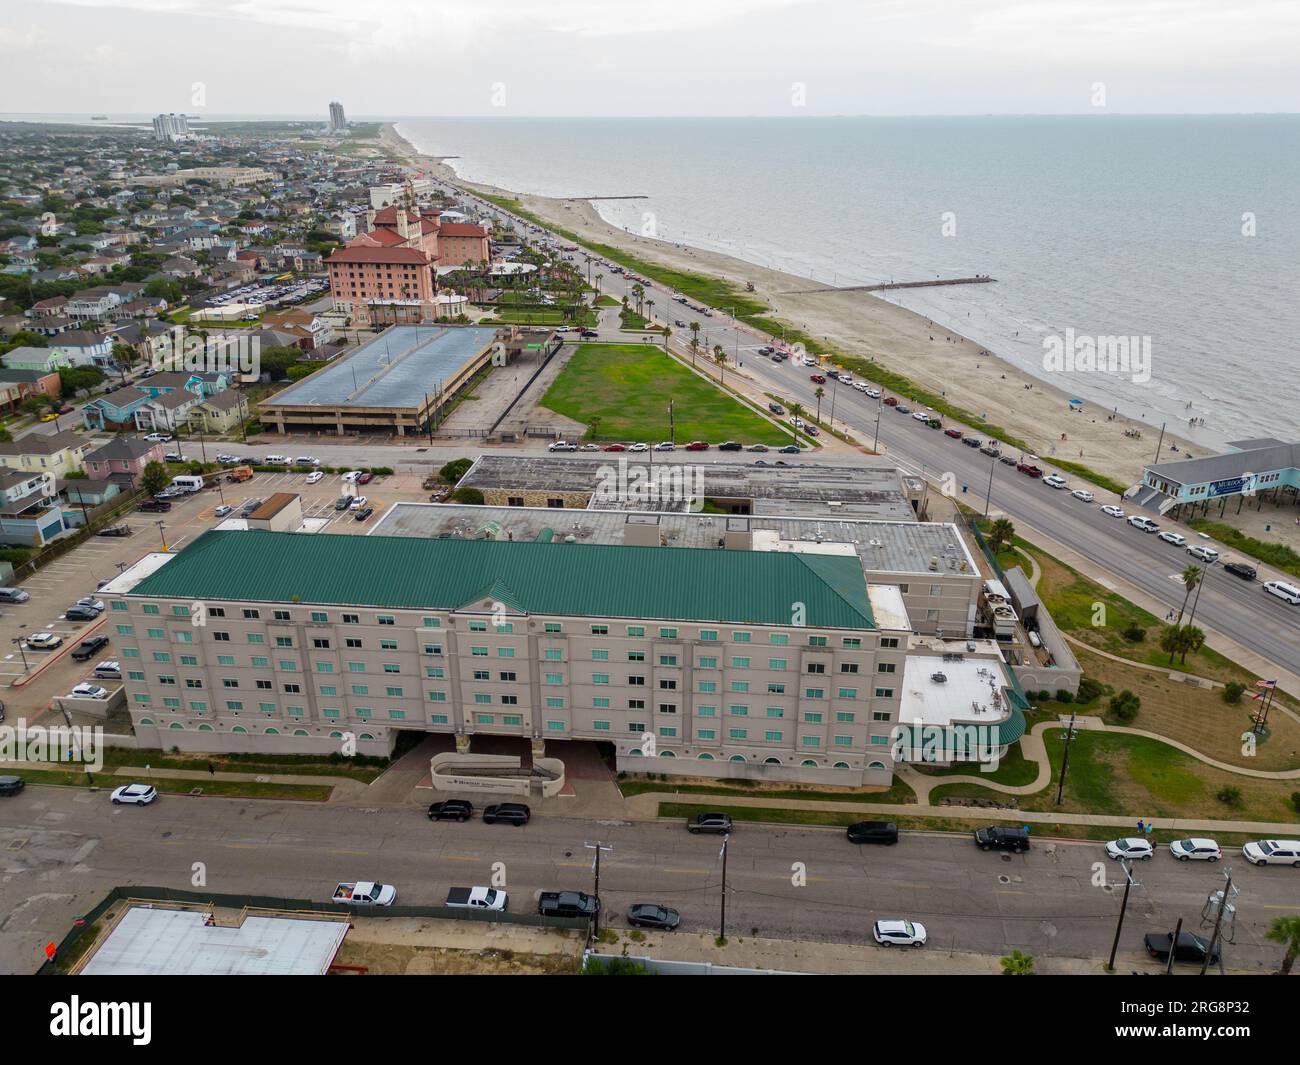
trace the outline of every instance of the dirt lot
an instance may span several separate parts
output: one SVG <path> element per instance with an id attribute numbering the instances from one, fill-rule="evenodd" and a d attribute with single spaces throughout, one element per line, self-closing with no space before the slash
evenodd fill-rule
<path id="1" fill-rule="evenodd" d="M 577 933 L 524 926 L 408 918 L 368 918 L 356 920 L 335 961 L 341 965 L 365 966 L 371 975 L 471 974 L 478 975 L 547 975 L 576 973 L 581 963 L 583 937 Z"/>

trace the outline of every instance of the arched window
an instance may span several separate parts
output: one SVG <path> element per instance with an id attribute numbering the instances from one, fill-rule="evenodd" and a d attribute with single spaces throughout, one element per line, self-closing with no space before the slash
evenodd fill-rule
<path id="1" fill-rule="evenodd" d="M 733 762 L 745 763 L 747 760 L 745 756 L 737 754 L 730 757 L 728 761 Z"/>
<path id="2" fill-rule="evenodd" d="M 269 735 L 279 735 L 280 733 L 278 729 L 273 727 L 269 727 L 264 730 L 264 734 Z"/>
<path id="3" fill-rule="evenodd" d="M 801 767 L 817 767 L 818 763 L 812 759 L 806 759 L 801 762 Z"/>
<path id="4" fill-rule="evenodd" d="M 868 769 L 879 770 L 884 770 L 886 767 L 884 763 L 878 760 L 869 762 Z"/>
<path id="5" fill-rule="evenodd" d="M 175 722 L 170 723 L 169 728 L 175 730 L 183 730 L 184 726 L 181 722 L 177 722 L 173 721 Z"/>
<path id="6" fill-rule="evenodd" d="M 293 735 L 298 736 L 305 737 L 309 735 L 307 731 L 302 729 L 298 729 L 294 731 Z"/>
<path id="7" fill-rule="evenodd" d="M 231 729 L 232 733 L 239 734 L 247 734 L 247 730 L 244 726 L 236 725 Z"/>
<path id="8" fill-rule="evenodd" d="M 782 764 L 779 758 L 775 757 L 769 757 L 764 760 L 764 764 L 773 765 L 780 765 Z"/>
<path id="9" fill-rule="evenodd" d="M 701 760 L 711 761 L 714 760 L 714 756 L 711 753 L 705 752 L 698 755 L 698 759 Z"/>
<path id="10" fill-rule="evenodd" d="M 627 752 L 628 756 L 643 756 L 643 751 L 639 748 L 632 748 Z"/>
<path id="11" fill-rule="evenodd" d="M 201 723 L 198 727 L 197 730 L 201 732 L 212 732 L 214 731 L 213 727 L 209 724 L 205 723 Z"/>
<path id="12" fill-rule="evenodd" d="M 674 758 L 677 756 L 671 751 L 663 751 L 659 753 L 659 757 L 664 758 Z"/>
<path id="13" fill-rule="evenodd" d="M 840 761 L 834 764 L 833 768 L 838 769 L 847 769 L 851 768 L 848 763 Z"/>
<path id="14" fill-rule="evenodd" d="M 152 726 L 156 723 L 152 719 L 148 718 L 141 718 L 139 722 L 140 726 Z"/>

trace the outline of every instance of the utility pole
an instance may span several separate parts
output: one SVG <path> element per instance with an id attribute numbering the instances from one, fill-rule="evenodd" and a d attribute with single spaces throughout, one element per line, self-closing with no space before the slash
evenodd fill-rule
<path id="1" fill-rule="evenodd" d="M 1158 461 L 1167 422 L 1162 422 L 1162 424 L 1158 441 L 1155 456 L 1152 462 Z"/>
<path id="2" fill-rule="evenodd" d="M 727 868 L 727 855 L 729 840 L 729 832 L 723 835 L 723 842 L 721 852 L 722 870 L 721 893 L 720 922 L 720 938 L 725 939 L 726 919 L 726 896 L 727 884 L 726 880 Z"/>
<path id="3" fill-rule="evenodd" d="M 594 850 L 593 870 L 594 876 L 593 894 L 596 899 L 598 908 L 592 918 L 590 936 L 593 942 L 599 933 L 599 895 L 601 851 L 612 851 L 613 847 L 598 841 L 594 843 L 584 843 L 584 848 Z"/>
<path id="4" fill-rule="evenodd" d="M 988 487 L 986 494 L 986 504 L 984 514 L 984 518 L 988 517 L 991 504 L 991 496 L 994 472 L 996 467 L 997 461 L 997 457 L 990 457 L 990 469 Z"/>
<path id="5" fill-rule="evenodd" d="M 1070 746 L 1075 734 L 1075 727 L 1076 715 L 1072 710 L 1070 722 L 1066 732 L 1065 743 L 1057 794 L 1055 800 L 1055 805 L 1060 805 L 1067 771 Z"/>
<path id="6" fill-rule="evenodd" d="M 168 550 L 165 540 L 165 525 L 163 521 L 160 520 L 155 522 L 160 532 L 160 538 L 162 545 L 162 551 L 165 552 Z"/>
<path id="7" fill-rule="evenodd" d="M 670 442 L 675 443 L 674 401 L 670 398 L 668 406 L 668 412 L 670 427 Z"/>
<path id="8" fill-rule="evenodd" d="M 1128 902 L 1131 887 L 1135 882 L 1133 878 L 1131 864 L 1121 858 L 1120 865 L 1124 871 L 1126 879 L 1120 914 L 1118 918 L 1116 930 L 1108 962 L 1106 966 L 1107 971 L 1113 972 L 1115 959 Z"/>
<path id="9" fill-rule="evenodd" d="M 1215 923 L 1209 946 L 1203 959 L 1199 975 L 1205 976 L 1216 945 L 1219 939 L 1224 911 L 1230 904 L 1233 893 L 1232 868 L 1228 867 L 1224 873 L 1226 884 L 1217 910 Z"/>
<path id="10" fill-rule="evenodd" d="M 875 436 L 872 451 L 878 454 L 878 447 L 880 420 L 881 415 L 883 411 L 883 389 L 878 403 L 878 407 L 875 430 Z"/>
<path id="11" fill-rule="evenodd" d="M 1183 920 L 1180 916 L 1177 922 L 1176 928 L 1171 941 L 1170 949 L 1166 965 L 1166 975 L 1172 975 L 1173 966 L 1175 959 L 1177 943 L 1182 930 Z"/>

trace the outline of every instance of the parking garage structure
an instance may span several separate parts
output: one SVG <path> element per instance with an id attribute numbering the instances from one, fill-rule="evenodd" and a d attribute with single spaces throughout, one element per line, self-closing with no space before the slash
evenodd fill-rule
<path id="1" fill-rule="evenodd" d="M 498 343 L 509 339 L 495 328 L 471 326 L 402 325 L 390 328 L 352 352 L 258 404 L 259 418 L 265 426 L 280 432 L 346 433 L 381 432 L 399 435 L 418 434 L 437 421 L 440 413 L 491 360 Z"/>

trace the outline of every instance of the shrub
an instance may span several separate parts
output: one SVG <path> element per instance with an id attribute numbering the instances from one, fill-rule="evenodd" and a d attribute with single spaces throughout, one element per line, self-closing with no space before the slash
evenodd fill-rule
<path id="1" fill-rule="evenodd" d="M 445 484 L 456 485 L 464 476 L 473 463 L 472 459 L 466 457 L 449 461 L 440 468 L 438 476 Z"/>
<path id="2" fill-rule="evenodd" d="M 1055 696 L 1057 701 L 1064 704 L 1069 704 L 1074 702 L 1074 697 L 1072 693 L 1065 689 L 1058 689 Z"/>
<path id="3" fill-rule="evenodd" d="M 451 499 L 456 502 L 472 505 L 484 505 L 484 497 L 482 492 L 475 488 L 465 487 L 463 488 L 458 488 L 451 494 Z"/>
<path id="4" fill-rule="evenodd" d="M 1245 691 L 1245 686 L 1238 682 L 1230 682 L 1225 685 L 1222 694 L 1222 698 L 1226 703 L 1235 705 L 1240 703 L 1242 695 Z"/>
<path id="5" fill-rule="evenodd" d="M 1146 634 L 1146 630 L 1135 624 L 1131 624 L 1123 629 L 1121 634 L 1125 640 L 1135 644 L 1143 641 Z"/>
<path id="6" fill-rule="evenodd" d="M 1236 807 L 1240 805 L 1242 796 L 1241 789 L 1235 786 L 1228 785 L 1221 788 L 1217 791 L 1215 796 L 1218 801 L 1230 807 Z"/>
<path id="7" fill-rule="evenodd" d="M 1105 689 L 1101 683 L 1085 675 L 1080 680 L 1076 697 L 1076 703 L 1090 703 L 1103 694 Z"/>
<path id="8" fill-rule="evenodd" d="M 1291 793 L 1290 801 L 1294 809 L 1300 814 L 1300 791 Z"/>
<path id="9" fill-rule="evenodd" d="M 1128 723 L 1135 719 L 1140 709 L 1140 698 L 1128 689 L 1124 689 L 1118 694 L 1110 698 L 1108 705 L 1110 711 L 1114 718 L 1122 723 Z"/>

